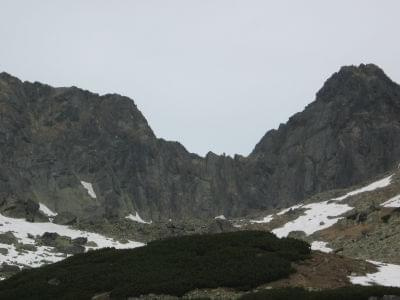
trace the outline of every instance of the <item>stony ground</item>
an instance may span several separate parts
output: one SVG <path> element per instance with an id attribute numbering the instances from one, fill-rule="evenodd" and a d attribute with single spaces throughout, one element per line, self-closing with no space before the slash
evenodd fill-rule
<path id="1" fill-rule="evenodd" d="M 307 235 L 302 230 L 289 232 L 289 236 L 303 239 L 311 243 L 314 241 L 322 241 L 327 242 L 327 247 L 331 248 L 333 252 L 354 258 L 366 259 L 385 262 L 389 263 L 400 264 L 400 207 L 386 207 L 381 205 L 386 201 L 400 194 L 400 171 L 396 169 L 391 179 L 391 184 L 382 188 L 353 195 L 341 201 L 340 204 L 347 205 L 352 208 L 343 214 L 328 216 L 328 219 L 337 219 L 337 222 L 330 226 Z M 288 210 L 284 214 L 278 215 L 278 211 L 268 211 L 263 214 L 253 217 L 257 220 L 262 220 L 267 215 L 271 216 L 272 220 L 268 222 L 254 223 L 244 220 L 235 220 L 236 226 L 241 226 L 242 229 L 276 230 L 283 227 L 286 224 L 297 219 L 305 214 L 305 208 L 295 208 Z M 324 201 L 338 197 L 352 191 L 357 188 L 353 188 L 345 190 L 338 190 L 320 194 L 313 197 L 304 202 L 305 205 Z"/>
<path id="2" fill-rule="evenodd" d="M 226 288 L 194 290 L 186 294 L 181 298 L 164 295 L 146 295 L 136 298 L 130 298 L 131 300 L 136 299 L 144 299 L 148 300 L 153 299 L 164 300 L 187 299 L 237 299 L 247 293 L 268 289 L 282 287 L 302 287 L 310 289 L 320 289 L 344 287 L 351 285 L 348 276 L 357 274 L 359 275 L 376 271 L 376 268 L 371 264 L 361 260 L 350 259 L 340 255 L 328 254 L 317 251 L 315 251 L 310 259 L 306 260 L 299 264 L 295 263 L 293 266 L 297 272 L 293 274 L 288 278 L 262 285 L 251 291 L 247 292 L 241 292 Z"/>
<path id="3" fill-rule="evenodd" d="M 377 272 L 376 267 L 364 260 L 370 260 L 400 264 L 400 207 L 387 207 L 382 204 L 400 194 L 400 170 L 395 170 L 388 184 L 381 187 L 362 190 L 369 184 L 344 190 L 336 190 L 316 195 L 298 206 L 282 210 L 271 210 L 241 219 L 226 220 L 223 216 L 207 221 L 195 220 L 158 222 L 149 224 L 125 219 L 113 221 L 105 220 L 75 223 L 70 230 L 99 233 L 118 242 L 118 245 L 123 245 L 129 241 L 146 242 L 162 238 L 199 233 L 216 233 L 229 231 L 257 229 L 283 234 L 282 228 L 308 215 L 311 206 L 323 203 L 328 207 L 333 204 L 343 207 L 348 207 L 343 214 L 325 214 L 325 218 L 316 225 L 316 229 L 310 233 L 309 223 L 315 225 L 313 220 L 305 220 L 304 228 L 284 233 L 290 236 L 306 240 L 311 243 L 318 241 L 325 247 L 319 249 L 333 253 L 314 252 L 312 258 L 302 264 L 292 265 L 298 272 L 288 278 L 259 287 L 259 289 L 292 286 L 320 289 L 345 286 L 350 285 L 349 276 L 361 275 Z M 52 235 L 44 234 L 27 236 L 32 242 L 22 242 L 11 233 L 1 230 L 0 243 L 9 246 L 0 247 L 0 255 L 8 255 L 11 247 L 15 248 L 16 255 L 24 255 L 35 252 L 38 247 L 47 247 L 62 259 L 69 255 L 82 252 L 93 245 L 87 240 L 60 235 Z M 211 290 L 196 290 L 186 294 L 185 299 L 207 297 L 213 299 L 235 299 L 244 293 L 222 288 Z M 3 263 L 0 272 L 0 277 L 7 277 L 18 271 L 13 264 Z M 158 299 L 155 295 L 143 297 L 147 299 Z M 159 299 L 169 299 L 166 295 Z M 387 179 L 391 173 L 385 175 Z"/>

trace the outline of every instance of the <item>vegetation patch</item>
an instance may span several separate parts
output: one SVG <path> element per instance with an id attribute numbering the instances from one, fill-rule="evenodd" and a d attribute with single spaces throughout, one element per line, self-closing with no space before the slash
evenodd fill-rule
<path id="1" fill-rule="evenodd" d="M 291 266 L 291 262 L 306 259 L 310 254 L 310 246 L 305 242 L 289 238 L 279 239 L 271 233 L 256 231 L 245 231 L 208 235 L 186 236 L 151 242 L 146 247 L 124 250 L 110 248 L 93 251 L 83 254 L 78 254 L 63 261 L 36 269 L 26 270 L 0 283 L 0 299 L 90 299 L 93 295 L 105 292 L 111 292 L 111 299 L 125 299 L 129 296 L 137 296 L 147 294 L 164 294 L 180 296 L 187 292 L 195 289 L 225 287 L 234 288 L 238 290 L 248 290 L 265 283 L 287 277 L 295 271 Z"/>
<path id="2" fill-rule="evenodd" d="M 310 291 L 300 288 L 285 288 L 265 290 L 247 294 L 241 297 L 240 300 L 339 300 L 368 300 L 372 297 L 377 297 L 374 299 L 381 299 L 384 295 L 400 296 L 400 288 L 396 288 L 377 286 L 364 287 L 362 286 L 353 286 L 349 287 L 346 287 L 335 289 L 316 291 Z"/>

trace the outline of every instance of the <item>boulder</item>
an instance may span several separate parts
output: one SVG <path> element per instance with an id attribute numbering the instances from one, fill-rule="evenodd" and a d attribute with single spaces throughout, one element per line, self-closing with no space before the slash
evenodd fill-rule
<path id="1" fill-rule="evenodd" d="M 93 247 L 94 248 L 99 246 L 93 241 L 88 241 L 86 244 L 87 247 Z"/>
<path id="2" fill-rule="evenodd" d="M 207 233 L 217 233 L 228 232 L 237 231 L 237 227 L 236 229 L 228 220 L 220 219 L 214 219 L 208 226 L 206 230 Z"/>
<path id="3" fill-rule="evenodd" d="M 8 245 L 15 244 L 18 242 L 17 239 L 12 232 L 8 231 L 10 232 L 2 233 L 0 235 L 0 243 L 5 244 L 10 244 Z"/>
<path id="4" fill-rule="evenodd" d="M 55 233 L 45 232 L 39 239 L 39 241 L 42 245 L 54 247 L 56 251 L 67 254 L 75 254 L 82 253 L 85 251 L 85 247 L 83 247 L 80 243 L 84 243 L 86 238 L 79 238 L 75 239 L 75 244 L 74 241 L 69 237 L 65 236 L 61 236 L 57 233 Z"/>
<path id="5" fill-rule="evenodd" d="M 80 237 L 73 239 L 72 242 L 74 245 L 79 245 L 83 246 L 83 245 L 87 244 L 88 241 L 86 237 Z"/>
<path id="6" fill-rule="evenodd" d="M 55 247 L 57 251 L 67 254 L 75 254 L 84 253 L 86 248 L 80 245 L 70 244 L 68 245 L 57 246 Z"/>
<path id="7" fill-rule="evenodd" d="M 17 244 L 16 249 L 18 251 L 24 250 L 27 251 L 37 251 L 37 247 L 35 245 L 31 244 Z"/>
<path id="8" fill-rule="evenodd" d="M 56 239 L 61 236 L 57 233 L 54 233 L 46 232 L 39 238 L 41 243 L 42 244 L 46 246 L 50 246 L 54 247 L 56 244 Z"/>
<path id="9" fill-rule="evenodd" d="M 57 214 L 53 220 L 53 223 L 61 225 L 72 225 L 76 223 L 77 219 L 77 217 L 71 213 L 69 212 L 62 212 L 58 214 Z"/>
<path id="10" fill-rule="evenodd" d="M 304 231 L 291 231 L 288 235 L 289 238 L 301 239 L 305 239 L 307 235 L 306 234 Z"/>

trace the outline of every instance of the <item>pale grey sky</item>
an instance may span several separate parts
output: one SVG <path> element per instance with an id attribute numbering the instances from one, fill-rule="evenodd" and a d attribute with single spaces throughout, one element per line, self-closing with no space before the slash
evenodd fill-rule
<path id="1" fill-rule="evenodd" d="M 68 86 L 73 85 L 99 93 L 119 93 L 133 98 L 157 135 L 166 139 L 179 141 L 190 151 L 203 155 L 210 150 L 216 152 L 248 154 L 266 131 L 277 126 L 314 99 L 314 95 L 326 79 L 342 65 L 375 62 L 395 81 L 400 82 L 400 0 L 337 0 L 333 1 L 311 0 L 240 0 L 124 0 L 40 0 L 0 0 L 0 71 L 6 71 L 24 80 L 44 82 L 56 86 Z"/>

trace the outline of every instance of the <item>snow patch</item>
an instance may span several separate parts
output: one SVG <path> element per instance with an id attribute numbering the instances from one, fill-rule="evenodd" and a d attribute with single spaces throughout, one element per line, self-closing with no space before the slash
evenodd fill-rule
<path id="1" fill-rule="evenodd" d="M 273 219 L 273 215 L 268 215 L 261 220 L 251 220 L 248 222 L 253 223 L 260 223 L 258 224 L 268 223 L 272 221 Z"/>
<path id="2" fill-rule="evenodd" d="M 277 214 L 283 214 L 292 209 L 296 209 L 301 208 L 306 210 L 303 215 L 279 228 L 274 229 L 272 232 L 279 237 L 286 237 L 291 231 L 302 231 L 309 235 L 313 234 L 314 232 L 328 228 L 335 224 L 339 220 L 343 218 L 340 215 L 353 209 L 350 205 L 338 203 L 347 198 L 364 192 L 368 192 L 385 187 L 391 184 L 393 174 L 389 176 L 374 182 L 368 185 L 348 193 L 340 197 L 334 198 L 326 201 L 304 205 L 296 205 L 282 211 Z"/>
<path id="3" fill-rule="evenodd" d="M 81 181 L 82 186 L 86 189 L 88 193 L 91 198 L 95 199 L 97 198 L 91 183 L 83 181 Z"/>
<path id="4" fill-rule="evenodd" d="M 356 190 L 350 192 L 340 197 L 332 199 L 332 200 L 337 201 L 341 201 L 351 196 L 352 196 L 365 192 L 376 190 L 376 189 L 385 187 L 391 184 L 391 179 L 392 181 L 393 174 L 380 180 L 374 182 L 368 185 Z"/>
<path id="5" fill-rule="evenodd" d="M 381 206 L 388 207 L 400 207 L 400 195 L 398 195 L 394 197 L 381 204 Z"/>
<path id="6" fill-rule="evenodd" d="M 286 237 L 290 232 L 295 231 L 302 231 L 306 233 L 306 235 L 310 235 L 317 231 L 327 228 L 333 225 L 340 219 L 340 215 L 348 211 L 354 209 L 346 204 L 340 204 L 335 202 L 325 201 L 318 203 L 314 203 L 302 206 L 306 210 L 303 215 L 294 220 L 287 223 L 282 227 L 274 229 L 275 230 L 271 231 L 279 237 Z"/>
<path id="7" fill-rule="evenodd" d="M 223 215 L 218 215 L 220 216 L 216 216 L 214 219 L 226 220 L 226 217 Z"/>
<path id="8" fill-rule="evenodd" d="M 53 217 L 57 216 L 57 213 L 52 211 L 53 210 L 50 210 L 47 206 L 42 203 L 39 203 L 39 210 L 48 217 Z"/>
<path id="9" fill-rule="evenodd" d="M 327 246 L 328 243 L 327 242 L 319 241 L 313 241 L 311 245 L 311 250 L 313 250 L 320 251 L 325 253 L 329 253 L 333 251 L 334 250 L 328 247 Z"/>
<path id="10" fill-rule="evenodd" d="M 144 224 L 150 224 L 153 222 L 151 221 L 148 222 L 143 220 L 138 213 L 137 211 L 135 214 L 136 215 L 130 214 L 124 218 L 134 221 L 135 222 L 136 222 Z"/>
<path id="11" fill-rule="evenodd" d="M 378 285 L 396 287 L 400 287 L 400 265 L 390 264 L 373 261 L 367 261 L 377 266 L 379 272 L 367 274 L 364 276 L 349 276 L 350 281 L 354 284 L 364 285 L 362 286 Z"/>
<path id="12" fill-rule="evenodd" d="M 0 255 L 0 264 L 5 263 L 12 265 L 38 267 L 46 263 L 50 263 L 59 261 L 67 257 L 65 254 L 56 252 L 53 247 L 44 246 L 36 246 L 34 239 L 28 238 L 28 234 L 35 236 L 44 234 L 45 232 L 56 233 L 63 236 L 67 236 L 73 239 L 79 237 L 86 237 L 88 241 L 92 241 L 96 243 L 97 247 L 86 247 L 86 250 L 93 249 L 97 249 L 106 247 L 125 248 L 133 248 L 145 245 L 139 242 L 129 241 L 126 243 L 121 243 L 115 240 L 96 233 L 87 232 L 87 231 L 76 230 L 64 225 L 60 225 L 48 222 L 38 223 L 29 222 L 24 219 L 19 219 L 6 217 L 0 214 L 0 233 L 4 233 L 11 231 L 18 240 L 18 243 L 34 245 L 37 247 L 36 251 L 29 251 L 25 250 L 21 252 L 17 251 L 14 245 L 0 244 L 0 248 L 6 248 L 9 252 L 5 255 Z"/>
<path id="13" fill-rule="evenodd" d="M 276 214 L 279 215 L 283 215 L 292 210 L 294 210 L 302 207 L 303 204 L 297 204 L 299 205 L 295 205 L 291 207 L 287 208 L 283 210 Z"/>

